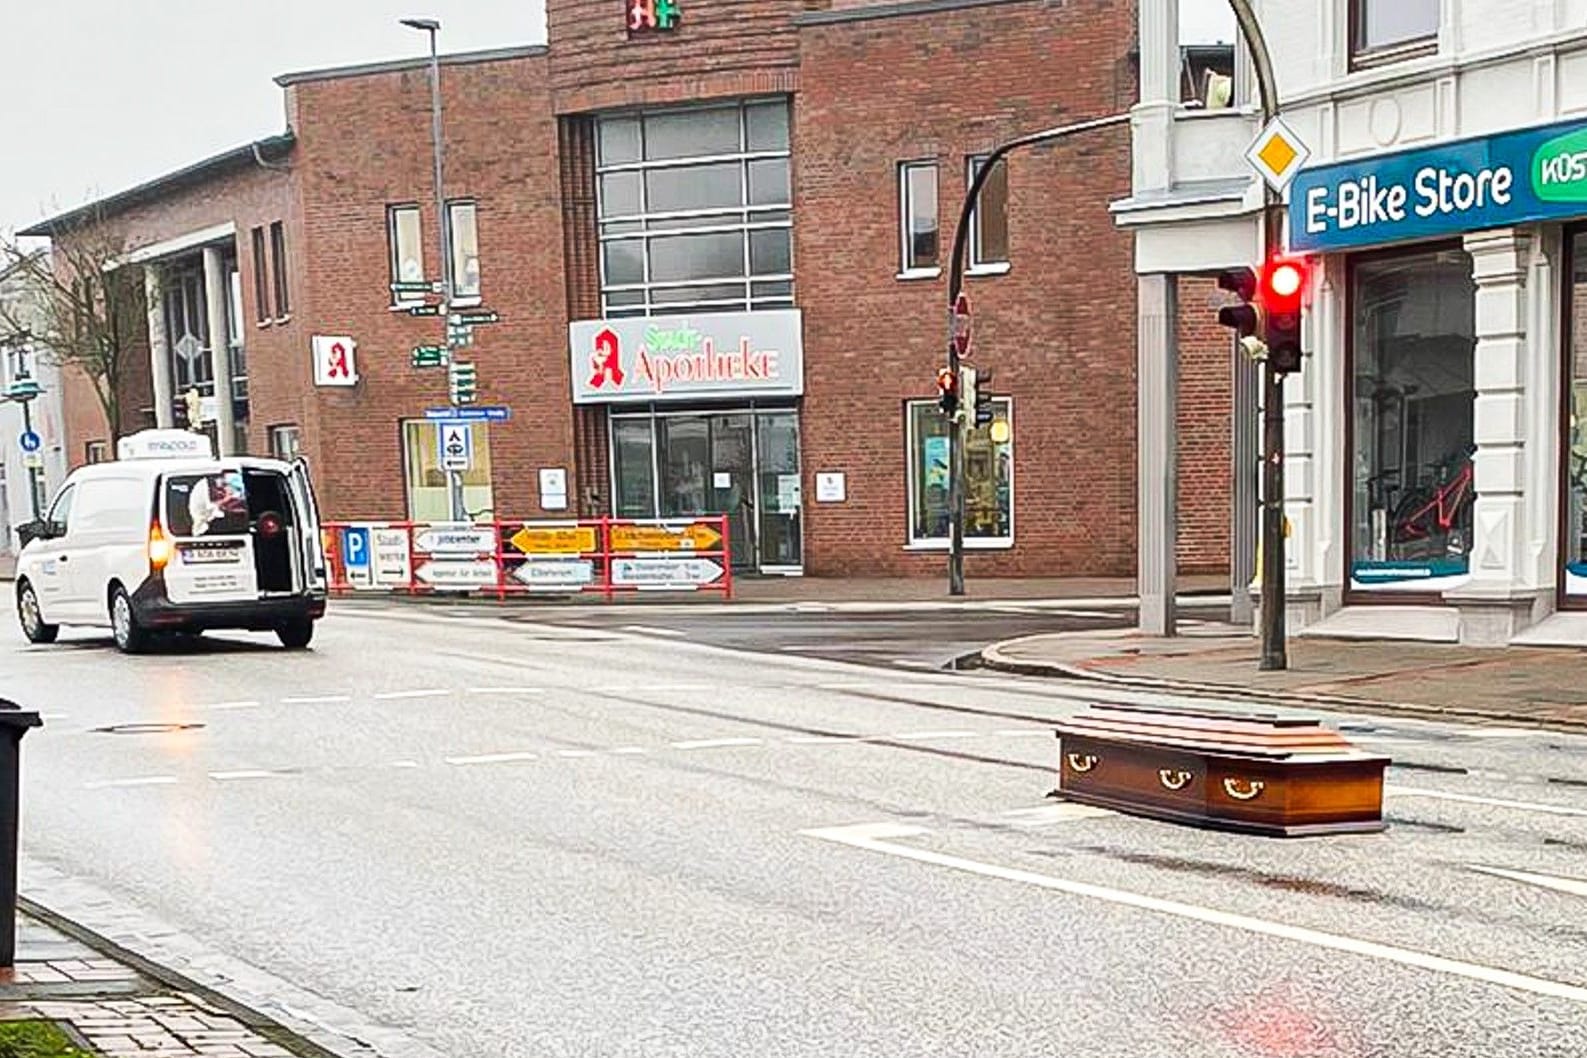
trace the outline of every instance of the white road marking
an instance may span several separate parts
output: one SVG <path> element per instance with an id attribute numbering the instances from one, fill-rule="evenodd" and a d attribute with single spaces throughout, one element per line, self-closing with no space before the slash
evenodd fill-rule
<path id="1" fill-rule="evenodd" d="M 46 721 L 61 721 L 69 719 L 69 714 L 64 713 L 44 712 L 40 714 L 40 719 Z"/>
<path id="2" fill-rule="evenodd" d="M 245 769 L 241 770 L 208 772 L 210 778 L 219 781 L 240 780 L 283 777 L 284 773 L 257 769 Z"/>
<path id="3" fill-rule="evenodd" d="M 1386 796 L 1415 797 L 1443 800 L 1454 802 L 1483 805 L 1571 817 L 1587 817 L 1587 809 L 1545 803 L 1509 800 L 1462 794 L 1425 788 L 1385 785 L 1384 792 Z"/>
<path id="4" fill-rule="evenodd" d="M 864 741 L 861 736 L 843 735 L 810 735 L 806 736 L 791 736 L 786 740 L 791 744 L 800 744 L 807 745 L 853 743 Z"/>
<path id="5" fill-rule="evenodd" d="M 1069 802 L 1061 802 L 1055 804 L 1012 810 L 1002 814 L 1014 826 L 1024 828 L 1038 827 L 1077 820 L 1117 816 L 1115 812 L 1101 808 Z"/>
<path id="6" fill-rule="evenodd" d="M 1424 952 L 1079 881 L 977 861 L 891 842 L 929 832 L 922 828 L 892 823 L 805 830 L 803 835 L 864 850 L 1005 881 L 1009 881 L 1165 915 L 1258 934 L 1472 980 L 1587 1005 L 1587 987 L 1463 961 Z"/>
<path id="7" fill-rule="evenodd" d="M 641 625 L 628 625 L 623 627 L 624 631 L 647 635 L 670 637 L 683 637 L 687 634 L 682 631 L 670 628 Z"/>
<path id="8" fill-rule="evenodd" d="M 648 753 L 650 751 L 644 747 L 634 746 L 622 746 L 611 750 L 612 753 L 618 755 L 639 755 Z"/>
<path id="9" fill-rule="evenodd" d="M 567 758 L 587 758 L 595 755 L 595 751 L 586 749 L 562 749 L 555 752 L 557 756 Z"/>
<path id="10" fill-rule="evenodd" d="M 978 736 L 978 732 L 963 730 L 942 730 L 938 731 L 910 732 L 891 735 L 892 740 L 903 741 L 922 741 L 973 738 Z"/>
<path id="11" fill-rule="evenodd" d="M 451 692 L 444 689 L 426 689 L 422 690 L 397 691 L 377 693 L 372 696 L 374 700 L 382 701 L 442 697 L 448 696 Z"/>
<path id="12" fill-rule="evenodd" d="M 1469 869 L 1476 872 L 1574 895 L 1587 897 L 1587 881 L 1572 878 L 1477 865 L 1468 865 Z"/>
<path id="13" fill-rule="evenodd" d="M 538 687 L 471 687 L 466 690 L 467 694 L 488 695 L 500 695 L 533 694 L 543 693 L 543 689 Z"/>
<path id="14" fill-rule="evenodd" d="M 280 700 L 284 704 L 325 704 L 351 702 L 351 695 L 327 695 L 325 696 L 285 697 Z"/>
<path id="15" fill-rule="evenodd" d="M 462 766 L 484 764 L 528 761 L 538 759 L 538 753 L 522 751 L 465 756 L 444 757 L 444 763 Z"/>
<path id="16" fill-rule="evenodd" d="M 165 775 L 99 781 L 86 783 L 85 788 L 94 789 L 176 784 L 180 780 L 175 776 Z"/>
<path id="17" fill-rule="evenodd" d="M 256 708 L 260 707 L 262 703 L 256 700 L 239 700 L 212 704 L 204 707 L 208 710 L 235 710 Z"/>
<path id="18" fill-rule="evenodd" d="M 932 664 L 933 663 L 912 659 L 893 659 L 891 663 L 895 666 L 916 669 L 934 669 L 938 667 Z"/>
<path id="19" fill-rule="evenodd" d="M 689 750 L 741 746 L 755 746 L 764 744 L 761 738 L 739 738 L 729 737 L 723 738 L 677 741 L 670 743 L 672 748 L 683 750 Z"/>
<path id="20" fill-rule="evenodd" d="M 412 769 L 421 767 L 419 761 L 409 760 L 397 760 L 390 762 L 389 766 L 395 768 Z"/>

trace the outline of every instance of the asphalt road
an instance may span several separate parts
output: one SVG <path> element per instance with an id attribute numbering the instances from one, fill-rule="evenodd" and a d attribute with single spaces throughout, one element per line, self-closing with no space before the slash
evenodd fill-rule
<path id="1" fill-rule="evenodd" d="M 520 623 L 398 609 L 333 615 L 310 654 L 294 656 L 242 635 L 192 653 L 121 658 L 100 638 L 29 649 L 9 621 L 0 623 L 0 692 L 48 715 L 25 745 L 24 891 L 46 896 L 74 878 L 247 962 L 451 1056 L 1035 1055 L 1578 1058 L 1587 1038 L 1587 740 L 1547 733 L 1335 717 L 1367 745 L 1395 755 L 1387 834 L 1288 843 L 1202 832 L 1054 803 L 1050 719 L 1099 696 L 1095 688 L 721 649 L 653 630 Z"/>

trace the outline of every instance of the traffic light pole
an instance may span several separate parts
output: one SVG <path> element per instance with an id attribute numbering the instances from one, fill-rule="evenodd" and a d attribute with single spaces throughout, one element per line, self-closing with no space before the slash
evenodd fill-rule
<path id="1" fill-rule="evenodd" d="M 1261 615 L 1262 652 L 1259 667 L 1265 671 L 1287 669 L 1284 510 L 1284 440 L 1283 377 L 1269 360 L 1263 364 L 1263 427 Z M 1276 81 L 1265 38 L 1250 0 L 1229 0 L 1248 50 L 1257 82 L 1264 126 L 1278 115 L 1279 105 Z M 1264 180 L 1264 204 L 1262 220 L 1263 262 L 1272 261 L 1282 248 L 1282 202 L 1278 192 Z"/>
<path id="2" fill-rule="evenodd" d="M 964 560 L 965 483 L 965 432 L 974 425 L 975 408 L 965 409 L 961 379 L 961 359 L 955 339 L 955 310 L 963 285 L 965 256 L 971 218 L 983 186 L 998 163 L 1013 150 L 1058 140 L 1073 135 L 1130 123 L 1131 115 L 1127 113 L 1053 128 L 1014 139 L 994 148 L 979 167 L 965 194 L 958 219 L 950 262 L 947 303 L 948 365 L 961 400 L 949 430 L 949 512 L 950 516 L 949 595 L 965 595 Z"/>

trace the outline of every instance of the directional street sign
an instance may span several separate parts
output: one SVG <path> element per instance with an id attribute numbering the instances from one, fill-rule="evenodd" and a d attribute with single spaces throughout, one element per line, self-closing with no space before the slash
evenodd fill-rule
<path id="1" fill-rule="evenodd" d="M 450 471 L 468 471 L 473 466 L 473 445 L 472 426 L 467 423 L 442 423 L 438 429 L 438 445 L 440 459 L 443 469 Z"/>
<path id="2" fill-rule="evenodd" d="M 569 558 L 532 558 L 524 562 L 512 571 L 511 576 L 531 590 L 564 590 L 570 588 L 580 588 L 590 585 L 594 578 L 593 562 L 587 559 Z"/>
<path id="3" fill-rule="evenodd" d="M 506 406 L 481 406 L 427 408 L 424 413 L 426 419 L 430 421 L 490 422 L 503 422 L 511 419 L 511 409 Z"/>
<path id="4" fill-rule="evenodd" d="M 482 555 L 496 552 L 496 531 L 490 527 L 458 526 L 432 526 L 421 530 L 416 534 L 414 543 L 417 550 L 435 555 Z"/>
<path id="5" fill-rule="evenodd" d="M 451 560 L 443 561 L 425 562 L 418 567 L 416 574 L 419 580 L 434 587 L 467 590 L 475 588 L 493 586 L 496 582 L 495 564 L 489 560 Z"/>
<path id="6" fill-rule="evenodd" d="M 407 529 L 376 528 L 372 530 L 373 576 L 375 586 L 407 586 L 412 574 L 411 548 Z"/>
<path id="7" fill-rule="evenodd" d="M 31 379 L 23 379 L 14 382 L 7 386 L 3 394 L 8 399 L 24 403 L 31 401 L 42 393 L 42 389 L 38 382 Z"/>
<path id="8" fill-rule="evenodd" d="M 453 405 L 473 405 L 477 399 L 477 366 L 471 363 L 460 363 L 455 361 L 449 364 L 449 395 Z"/>
<path id="9" fill-rule="evenodd" d="M 471 347 L 474 343 L 473 333 L 471 329 L 464 329 L 460 331 L 453 331 L 449 329 L 447 335 L 447 348 L 453 350 Z"/>
<path id="10" fill-rule="evenodd" d="M 597 546 L 596 531 L 593 526 L 523 526 L 510 539 L 510 543 L 518 550 L 527 555 L 558 554 L 577 554 L 596 551 Z"/>
<path id="11" fill-rule="evenodd" d="M 447 319 L 449 326 L 470 326 L 492 324 L 499 322 L 501 318 L 498 312 L 491 310 L 463 310 L 450 313 Z"/>
<path id="12" fill-rule="evenodd" d="M 691 589 L 712 584 L 723 576 L 723 566 L 711 559 L 689 558 L 617 558 L 612 560 L 612 581 L 614 585 L 629 587 Z"/>
<path id="13" fill-rule="evenodd" d="M 342 557 L 348 580 L 353 586 L 367 586 L 372 583 L 371 544 L 370 528 L 363 526 L 351 526 L 344 529 L 342 539 Z"/>
<path id="14" fill-rule="evenodd" d="M 38 452 L 42 444 L 41 439 L 37 433 L 31 430 L 27 430 L 19 436 L 19 445 L 23 452 L 29 453 Z"/>
<path id="15" fill-rule="evenodd" d="M 707 524 L 691 524 L 677 527 L 661 525 L 615 525 L 611 527 L 611 546 L 614 551 L 655 552 L 668 551 L 700 551 L 714 548 L 721 540 L 721 533 Z"/>
<path id="16" fill-rule="evenodd" d="M 418 280 L 400 280 L 390 283 L 390 290 L 395 294 L 425 294 L 430 293 L 439 294 L 444 292 L 444 284 L 439 280 L 430 281 Z"/>
<path id="17" fill-rule="evenodd" d="M 437 317 L 441 315 L 441 306 L 437 304 L 409 305 L 405 310 L 408 315 L 415 317 Z"/>
<path id="18" fill-rule="evenodd" d="M 418 368 L 439 367 L 447 365 L 450 360 L 449 351 L 444 347 L 432 345 L 413 346 L 411 357 L 411 366 Z"/>

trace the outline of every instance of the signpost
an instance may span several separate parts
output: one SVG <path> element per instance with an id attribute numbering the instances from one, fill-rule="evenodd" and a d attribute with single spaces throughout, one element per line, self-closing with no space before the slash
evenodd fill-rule
<path id="1" fill-rule="evenodd" d="M 444 470 L 462 472 L 471 469 L 473 464 L 473 447 L 472 426 L 467 423 L 440 423 L 438 430 L 438 445 L 441 464 Z"/>
<path id="2" fill-rule="evenodd" d="M 442 346 L 428 345 L 414 346 L 411 353 L 411 366 L 415 368 L 427 368 L 447 366 L 450 361 L 449 350 Z"/>
<path id="3" fill-rule="evenodd" d="M 370 528 L 363 526 L 350 526 L 342 533 L 342 556 L 348 582 L 355 587 L 372 587 L 373 579 L 371 559 L 371 543 Z"/>
<path id="4" fill-rule="evenodd" d="M 612 560 L 612 583 L 617 586 L 656 589 L 690 590 L 713 583 L 723 576 L 723 566 L 713 559 L 699 558 L 617 558 Z"/>
<path id="5" fill-rule="evenodd" d="M 22 451 L 26 453 L 35 453 L 41 448 L 42 442 L 38 434 L 30 429 L 26 429 L 20 434 L 18 442 Z"/>
<path id="6" fill-rule="evenodd" d="M 409 280 L 400 280 L 390 283 L 390 289 L 394 295 L 400 296 L 407 295 L 444 294 L 444 286 L 441 281 Z"/>
<path id="7" fill-rule="evenodd" d="M 513 579 L 534 591 L 581 589 L 594 582 L 594 563 L 588 559 L 572 558 L 530 558 L 511 572 Z"/>
<path id="8" fill-rule="evenodd" d="M 510 539 L 510 543 L 518 550 L 527 555 L 543 555 L 550 554 L 573 555 L 597 551 L 597 530 L 592 526 L 523 526 Z"/>
<path id="9" fill-rule="evenodd" d="M 481 555 L 494 553 L 497 547 L 495 530 L 491 527 L 460 526 L 433 526 L 420 530 L 416 535 L 414 543 L 417 550 L 434 555 Z"/>
<path id="10" fill-rule="evenodd" d="M 511 409 L 506 406 L 493 406 L 478 405 L 465 407 L 428 408 L 424 413 L 426 420 L 434 422 L 454 421 L 459 422 L 503 422 L 511 419 Z"/>
<path id="11" fill-rule="evenodd" d="M 501 319 L 500 314 L 493 310 L 463 310 L 450 313 L 447 320 L 449 326 L 470 327 L 498 323 Z"/>
<path id="12" fill-rule="evenodd" d="M 721 540 L 721 533 L 710 525 L 691 524 L 686 526 L 673 527 L 664 525 L 613 525 L 610 530 L 611 546 L 614 551 L 649 552 L 699 551 L 714 549 Z"/>
<path id="13" fill-rule="evenodd" d="M 373 528 L 371 532 L 371 547 L 373 558 L 373 580 L 377 587 L 407 587 L 412 577 L 412 565 L 409 535 L 405 529 Z"/>
<path id="14" fill-rule="evenodd" d="M 959 358 L 968 358 L 971 342 L 972 330 L 971 308 L 967 294 L 961 292 L 956 299 L 953 308 L 953 344 Z"/>
<path id="15" fill-rule="evenodd" d="M 496 568 L 493 560 L 445 560 L 422 563 L 417 570 L 417 579 L 438 589 L 452 589 L 469 590 L 492 586 L 496 583 Z"/>
<path id="16" fill-rule="evenodd" d="M 438 304 L 421 304 L 406 307 L 405 311 L 409 316 L 416 317 L 437 317 L 441 315 L 442 307 Z"/>

